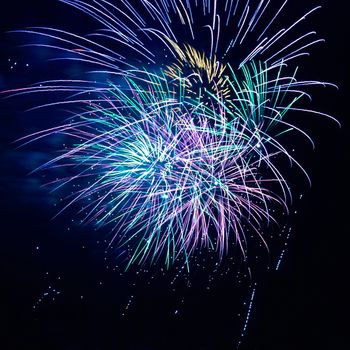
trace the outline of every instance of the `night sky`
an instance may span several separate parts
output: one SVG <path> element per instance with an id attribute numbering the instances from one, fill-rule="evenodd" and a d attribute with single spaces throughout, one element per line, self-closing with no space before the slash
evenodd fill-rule
<path id="1" fill-rule="evenodd" d="M 311 49 L 311 56 L 301 61 L 301 78 L 327 81 L 337 84 L 341 90 L 330 88 L 314 88 L 312 105 L 315 109 L 334 115 L 342 124 L 342 128 L 323 117 L 290 117 L 314 138 L 316 151 L 297 139 L 287 140 L 295 144 L 297 156 L 311 176 L 312 188 L 308 187 L 304 178 L 291 172 L 297 196 L 290 217 L 280 219 L 291 232 L 285 255 L 278 270 L 266 266 L 274 267 L 286 238 L 271 240 L 271 255 L 254 248 L 264 257 L 257 261 L 252 286 L 244 276 L 246 272 L 238 259 L 228 259 L 216 271 L 212 258 L 207 265 L 203 256 L 196 257 L 197 267 L 189 274 L 175 269 L 167 271 L 161 267 L 132 269 L 126 273 L 111 254 L 106 252 L 109 230 L 96 230 L 92 227 L 76 225 L 73 210 L 52 219 L 59 210 L 59 197 L 45 188 L 43 174 L 28 174 L 55 154 L 61 141 L 56 139 L 43 141 L 20 148 L 12 142 L 21 137 L 56 124 L 62 119 L 63 110 L 24 111 L 43 102 L 46 97 L 34 95 L 0 100 L 2 123 L 0 129 L 0 236 L 0 264 L 1 280 L 0 349 L 94 350 L 103 349 L 128 350 L 221 350 L 236 349 L 238 342 L 242 342 L 239 349 L 260 350 L 343 349 L 348 346 L 348 271 L 348 172 L 346 168 L 349 162 L 348 80 L 349 72 L 346 52 L 349 37 L 347 9 L 342 1 L 302 1 L 304 12 L 317 3 L 324 8 L 304 24 L 306 31 L 315 29 L 327 42 Z M 11 0 L 3 4 L 0 13 L 0 91 L 21 87 L 58 76 L 64 78 L 84 74 L 84 68 L 75 63 L 65 64 L 48 61 L 53 56 L 48 49 L 23 47 L 28 37 L 5 32 L 37 25 L 63 28 L 82 34 L 100 27 L 92 19 L 55 0 Z M 247 319 L 249 309 L 249 321 L 243 337 L 239 337 Z M 254 290 L 254 302 L 250 305 L 251 294 Z M 274 231 L 278 237 L 278 227 Z"/>

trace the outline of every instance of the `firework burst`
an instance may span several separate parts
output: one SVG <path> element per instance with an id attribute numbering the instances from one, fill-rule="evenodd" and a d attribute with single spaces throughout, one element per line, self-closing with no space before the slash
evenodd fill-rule
<path id="1" fill-rule="evenodd" d="M 85 221 L 112 226 L 113 242 L 117 240 L 119 247 L 132 247 L 127 266 L 135 263 L 154 262 L 164 255 L 167 267 L 180 258 L 187 262 L 197 249 L 204 248 L 217 251 L 220 259 L 234 246 L 239 246 L 245 255 L 246 224 L 263 240 L 262 227 L 274 219 L 271 215 L 271 203 L 278 203 L 287 210 L 291 192 L 275 159 L 282 156 L 305 172 L 280 141 L 282 134 L 296 130 L 312 141 L 308 135 L 285 120 L 286 112 L 293 110 L 323 114 L 295 107 L 297 102 L 308 95 L 304 90 L 306 86 L 324 84 L 317 81 L 297 81 L 297 68 L 290 75 L 285 63 L 307 54 L 304 49 L 323 40 L 310 40 L 315 31 L 283 41 L 301 21 L 318 8 L 313 9 L 287 27 L 276 31 L 271 30 L 288 2 L 280 3 L 272 17 L 268 13 L 270 1 L 184 1 L 122 1 L 115 3 L 103 0 L 97 1 L 61 0 L 91 16 L 103 25 L 103 29 L 89 36 L 83 36 L 52 28 L 32 28 L 21 32 L 51 39 L 51 44 L 35 44 L 63 52 L 66 60 L 74 60 L 93 68 L 102 78 L 98 81 L 89 79 L 43 82 L 33 87 L 14 90 L 14 95 L 38 92 L 66 92 L 69 98 L 46 105 L 77 105 L 84 109 L 66 124 L 22 138 L 24 144 L 59 132 L 74 140 L 72 147 L 39 168 L 40 170 L 58 166 L 73 167 L 76 172 L 74 176 L 55 181 L 56 189 L 77 182 L 89 183 L 75 193 L 62 210 L 81 200 L 84 204 Z M 254 47 L 243 50 L 252 43 L 256 43 Z M 266 25 L 257 33 L 263 21 Z"/>

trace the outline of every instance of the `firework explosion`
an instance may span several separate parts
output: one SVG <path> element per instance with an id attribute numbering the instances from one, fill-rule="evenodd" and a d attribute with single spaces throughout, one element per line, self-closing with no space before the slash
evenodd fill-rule
<path id="1" fill-rule="evenodd" d="M 262 230 L 272 220 L 271 207 L 276 202 L 287 211 L 292 194 L 277 160 L 283 156 L 306 173 L 283 145 L 283 134 L 293 131 L 299 132 L 312 141 L 306 133 L 285 120 L 286 113 L 293 110 L 325 115 L 319 112 L 296 107 L 299 100 L 310 96 L 304 91 L 307 86 L 325 84 L 317 81 L 297 81 L 297 67 L 291 72 L 286 63 L 306 54 L 305 49 L 321 41 L 310 39 L 317 33 L 309 32 L 298 37 L 291 34 L 296 26 L 319 7 L 313 9 L 285 28 L 276 30 L 276 20 L 286 7 L 287 1 L 278 4 L 273 11 L 271 1 L 159 0 L 150 2 L 145 0 L 109 2 L 104 0 L 96 1 L 61 0 L 98 20 L 104 28 L 91 35 L 83 36 L 52 28 L 32 28 L 21 32 L 49 39 L 50 43 L 35 44 L 64 53 L 63 59 L 77 61 L 90 67 L 94 75 L 99 74 L 100 79 L 62 80 L 44 82 L 29 88 L 14 91 L 14 95 L 38 92 L 65 92 L 69 98 L 45 106 L 67 105 L 79 106 L 80 110 L 66 124 L 25 137 L 21 141 L 26 143 L 60 133 L 72 140 L 72 146 L 37 170 L 67 166 L 76 172 L 73 176 L 56 180 L 54 184 L 56 189 L 77 183 L 85 184 L 68 199 L 62 211 L 80 201 L 83 205 L 84 221 L 112 227 L 113 237 L 110 242 L 118 241 L 118 247 L 128 247 L 128 265 L 147 261 L 154 263 L 163 257 L 168 267 L 179 259 L 187 264 L 197 249 L 215 250 L 220 260 L 235 245 L 246 255 L 246 234 L 248 227 L 265 243 Z"/>

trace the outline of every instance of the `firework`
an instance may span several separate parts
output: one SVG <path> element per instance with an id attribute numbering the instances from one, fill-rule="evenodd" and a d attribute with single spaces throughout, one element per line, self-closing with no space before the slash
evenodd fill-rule
<path id="1" fill-rule="evenodd" d="M 290 75 L 285 63 L 308 53 L 303 50 L 323 40 L 310 40 L 315 31 L 291 39 L 290 34 L 299 23 L 319 7 L 313 9 L 285 28 L 272 30 L 288 2 L 279 3 L 273 16 L 268 15 L 269 1 L 169 1 L 123 0 L 119 2 L 61 0 L 98 20 L 104 29 L 89 36 L 83 36 L 52 28 L 32 28 L 21 32 L 49 38 L 53 44 L 35 44 L 64 52 L 66 60 L 75 60 L 92 68 L 102 77 L 99 81 L 89 79 L 43 82 L 33 87 L 16 90 L 13 94 L 60 91 L 68 94 L 68 99 L 46 105 L 74 104 L 84 108 L 66 124 L 21 139 L 25 143 L 60 133 L 73 140 L 72 147 L 37 170 L 60 166 L 75 168 L 76 175 L 55 181 L 56 189 L 78 182 L 85 184 L 68 201 L 63 210 L 78 202 L 84 203 L 85 222 L 112 226 L 113 237 L 111 242 L 118 241 L 118 247 L 128 247 L 128 264 L 158 261 L 164 255 L 167 267 L 180 258 L 187 263 L 196 250 L 203 248 L 217 251 L 220 259 L 235 245 L 245 254 L 247 225 L 263 240 L 262 227 L 273 220 L 270 208 L 273 203 L 278 203 L 287 210 L 291 192 L 275 159 L 282 156 L 305 172 L 280 141 L 282 134 L 296 130 L 312 141 L 308 135 L 285 120 L 286 112 L 293 110 L 323 114 L 297 107 L 298 100 L 310 96 L 304 91 L 306 86 L 324 84 L 317 81 L 297 81 L 297 67 Z M 243 49 L 254 41 L 253 48 Z M 264 22 L 264 30 L 257 32 Z"/>

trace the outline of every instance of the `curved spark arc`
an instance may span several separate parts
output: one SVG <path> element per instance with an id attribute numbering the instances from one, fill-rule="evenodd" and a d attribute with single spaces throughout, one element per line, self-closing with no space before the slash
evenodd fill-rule
<path id="1" fill-rule="evenodd" d="M 126 48 L 136 55 L 140 55 L 140 61 L 156 63 L 153 51 L 151 47 L 152 39 L 159 37 L 156 33 L 160 33 L 167 42 L 183 43 L 183 39 L 171 29 L 174 19 L 180 20 L 181 25 L 185 31 L 189 29 L 193 33 L 193 25 L 198 25 L 192 14 L 191 2 L 186 0 L 186 6 L 181 2 L 180 8 L 174 0 L 163 1 L 155 0 L 152 4 L 148 1 L 142 0 L 135 2 L 133 7 L 128 1 L 123 1 L 117 6 L 108 1 L 95 2 L 91 4 L 87 1 L 73 0 L 58 0 L 61 2 L 74 7 L 90 16 L 102 24 L 104 29 L 87 37 L 80 36 L 66 31 L 45 27 L 34 28 L 23 32 L 44 36 L 62 43 L 54 48 L 75 54 L 77 59 L 85 60 L 84 57 L 88 57 L 88 61 L 98 66 L 109 66 L 113 61 L 118 62 L 121 66 L 110 66 L 116 70 L 125 70 L 130 69 L 130 62 L 124 57 Z M 229 10 L 235 1 L 231 0 L 230 5 L 220 9 L 215 0 L 210 8 L 209 4 L 204 2 L 198 5 L 204 8 L 204 20 L 207 24 L 203 27 L 208 27 L 212 33 L 216 33 L 216 44 L 211 44 L 209 59 L 215 55 L 225 62 L 228 51 L 234 50 L 240 33 L 245 33 L 239 42 L 240 47 L 247 38 L 254 33 L 254 28 L 264 20 L 266 8 L 271 7 L 270 1 L 261 0 L 257 5 L 249 20 L 243 20 L 248 16 L 247 10 L 254 9 L 253 5 L 254 1 L 247 1 L 243 7 L 237 1 L 234 12 Z M 284 11 L 288 0 L 286 0 L 266 26 L 258 38 L 256 47 L 237 65 L 241 67 L 249 60 L 256 59 L 264 61 L 264 58 L 257 57 L 277 45 L 279 41 L 296 27 L 306 18 L 321 7 L 316 7 L 285 29 L 281 29 L 274 33 L 271 29 L 274 19 Z M 220 54 L 217 49 L 223 46 L 219 39 L 219 33 L 224 38 L 225 29 L 219 27 L 222 21 L 215 18 L 220 15 L 219 9 L 222 17 L 226 13 L 228 18 L 236 19 L 238 32 L 233 38 L 229 46 L 224 54 Z M 316 40 L 303 44 L 303 40 L 308 36 L 303 36 L 292 40 L 281 48 L 275 49 L 275 53 L 282 54 L 275 62 L 279 63 L 292 56 L 295 51 L 300 51 L 319 42 Z M 110 47 L 119 45 L 119 50 L 110 50 L 104 43 L 99 43 L 98 39 L 105 40 L 110 40 Z M 300 46 L 289 52 L 291 44 L 300 44 Z M 150 14 L 150 19 L 140 14 L 142 10 L 146 10 L 146 14 Z M 195 46 L 195 39 L 192 44 L 185 40 L 190 45 Z M 185 11 L 184 19 L 182 12 Z M 270 35 L 265 34 L 271 31 Z M 106 55 L 101 54 L 105 51 Z M 116 13 L 120 14 L 119 18 Z"/>

